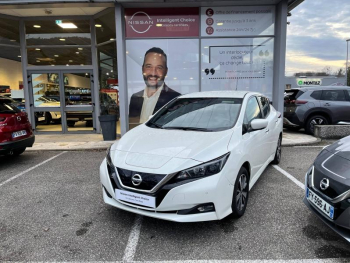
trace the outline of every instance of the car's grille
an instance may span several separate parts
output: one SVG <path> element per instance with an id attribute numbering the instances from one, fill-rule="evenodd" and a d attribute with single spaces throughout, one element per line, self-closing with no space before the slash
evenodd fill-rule
<path id="1" fill-rule="evenodd" d="M 349 190 L 348 186 L 337 181 L 326 175 L 319 170 L 318 170 L 315 165 L 314 174 L 314 187 L 321 193 L 322 193 L 332 199 L 336 197 Z M 325 178 L 329 179 L 329 187 L 325 190 L 321 190 L 320 185 L 321 180 Z"/>
<path id="2" fill-rule="evenodd" d="M 155 174 L 139 172 L 127 170 L 125 169 L 117 168 L 117 171 L 122 184 L 127 187 L 130 187 L 135 189 L 136 190 L 148 190 L 148 191 L 154 188 L 166 175 L 167 174 Z M 132 182 L 132 177 L 137 174 L 141 177 L 142 181 L 139 186 L 135 186 Z"/>

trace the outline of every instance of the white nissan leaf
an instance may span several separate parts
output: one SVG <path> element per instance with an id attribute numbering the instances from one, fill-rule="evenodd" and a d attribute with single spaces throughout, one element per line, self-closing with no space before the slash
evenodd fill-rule
<path id="1" fill-rule="evenodd" d="M 219 220 L 232 213 L 237 217 L 242 216 L 246 209 L 250 190 L 268 165 L 272 162 L 278 164 L 281 158 L 282 125 L 281 114 L 277 112 L 264 95 L 257 93 L 241 91 L 219 91 L 215 92 L 201 92 L 184 95 L 174 99 L 152 116 L 148 121 L 125 134 L 120 141 L 112 145 L 100 167 L 100 176 L 104 202 L 115 207 L 138 214 L 172 221 L 187 222 Z"/>

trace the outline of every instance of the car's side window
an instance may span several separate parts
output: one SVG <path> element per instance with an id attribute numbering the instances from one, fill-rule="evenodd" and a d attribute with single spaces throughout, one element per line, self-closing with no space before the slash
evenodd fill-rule
<path id="1" fill-rule="evenodd" d="M 322 90 L 316 90 L 318 91 L 313 91 L 310 95 L 310 97 L 314 98 L 316 100 L 320 100 L 321 98 Z"/>
<path id="2" fill-rule="evenodd" d="M 270 110 L 270 104 L 268 98 L 260 96 L 259 98 L 258 96 L 258 98 L 260 102 L 262 107 L 262 111 L 264 115 L 264 118 L 267 118 L 268 114 L 269 116 Z"/>
<path id="3" fill-rule="evenodd" d="M 335 101 L 346 101 L 346 99 L 345 94 L 343 90 L 323 90 L 321 98 L 322 100 Z"/>
<path id="4" fill-rule="evenodd" d="M 246 108 L 243 125 L 243 133 L 250 131 L 250 124 L 252 120 L 262 118 L 262 113 L 259 106 L 257 99 L 254 95 L 253 97 L 249 98 Z"/>

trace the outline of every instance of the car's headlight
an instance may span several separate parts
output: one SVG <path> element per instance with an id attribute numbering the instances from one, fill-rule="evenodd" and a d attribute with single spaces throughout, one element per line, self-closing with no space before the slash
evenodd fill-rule
<path id="1" fill-rule="evenodd" d="M 189 179 L 193 179 L 198 178 L 210 176 L 219 173 L 223 168 L 229 156 L 229 153 L 226 154 L 216 159 L 211 161 L 182 171 L 178 173 L 175 177 L 177 181 Z"/>
<path id="2" fill-rule="evenodd" d="M 113 178 L 117 177 L 116 176 L 116 170 L 111 158 L 110 152 L 111 146 L 107 149 L 107 154 L 106 159 L 108 172 L 110 177 Z"/>

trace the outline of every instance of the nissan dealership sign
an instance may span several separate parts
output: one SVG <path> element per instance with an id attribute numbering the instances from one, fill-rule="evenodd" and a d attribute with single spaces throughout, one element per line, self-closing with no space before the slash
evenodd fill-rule
<path id="1" fill-rule="evenodd" d="M 296 79 L 298 87 L 299 86 L 321 86 L 322 84 L 322 79 L 312 79 L 304 78 L 306 79 L 302 78 L 304 79 Z"/>

